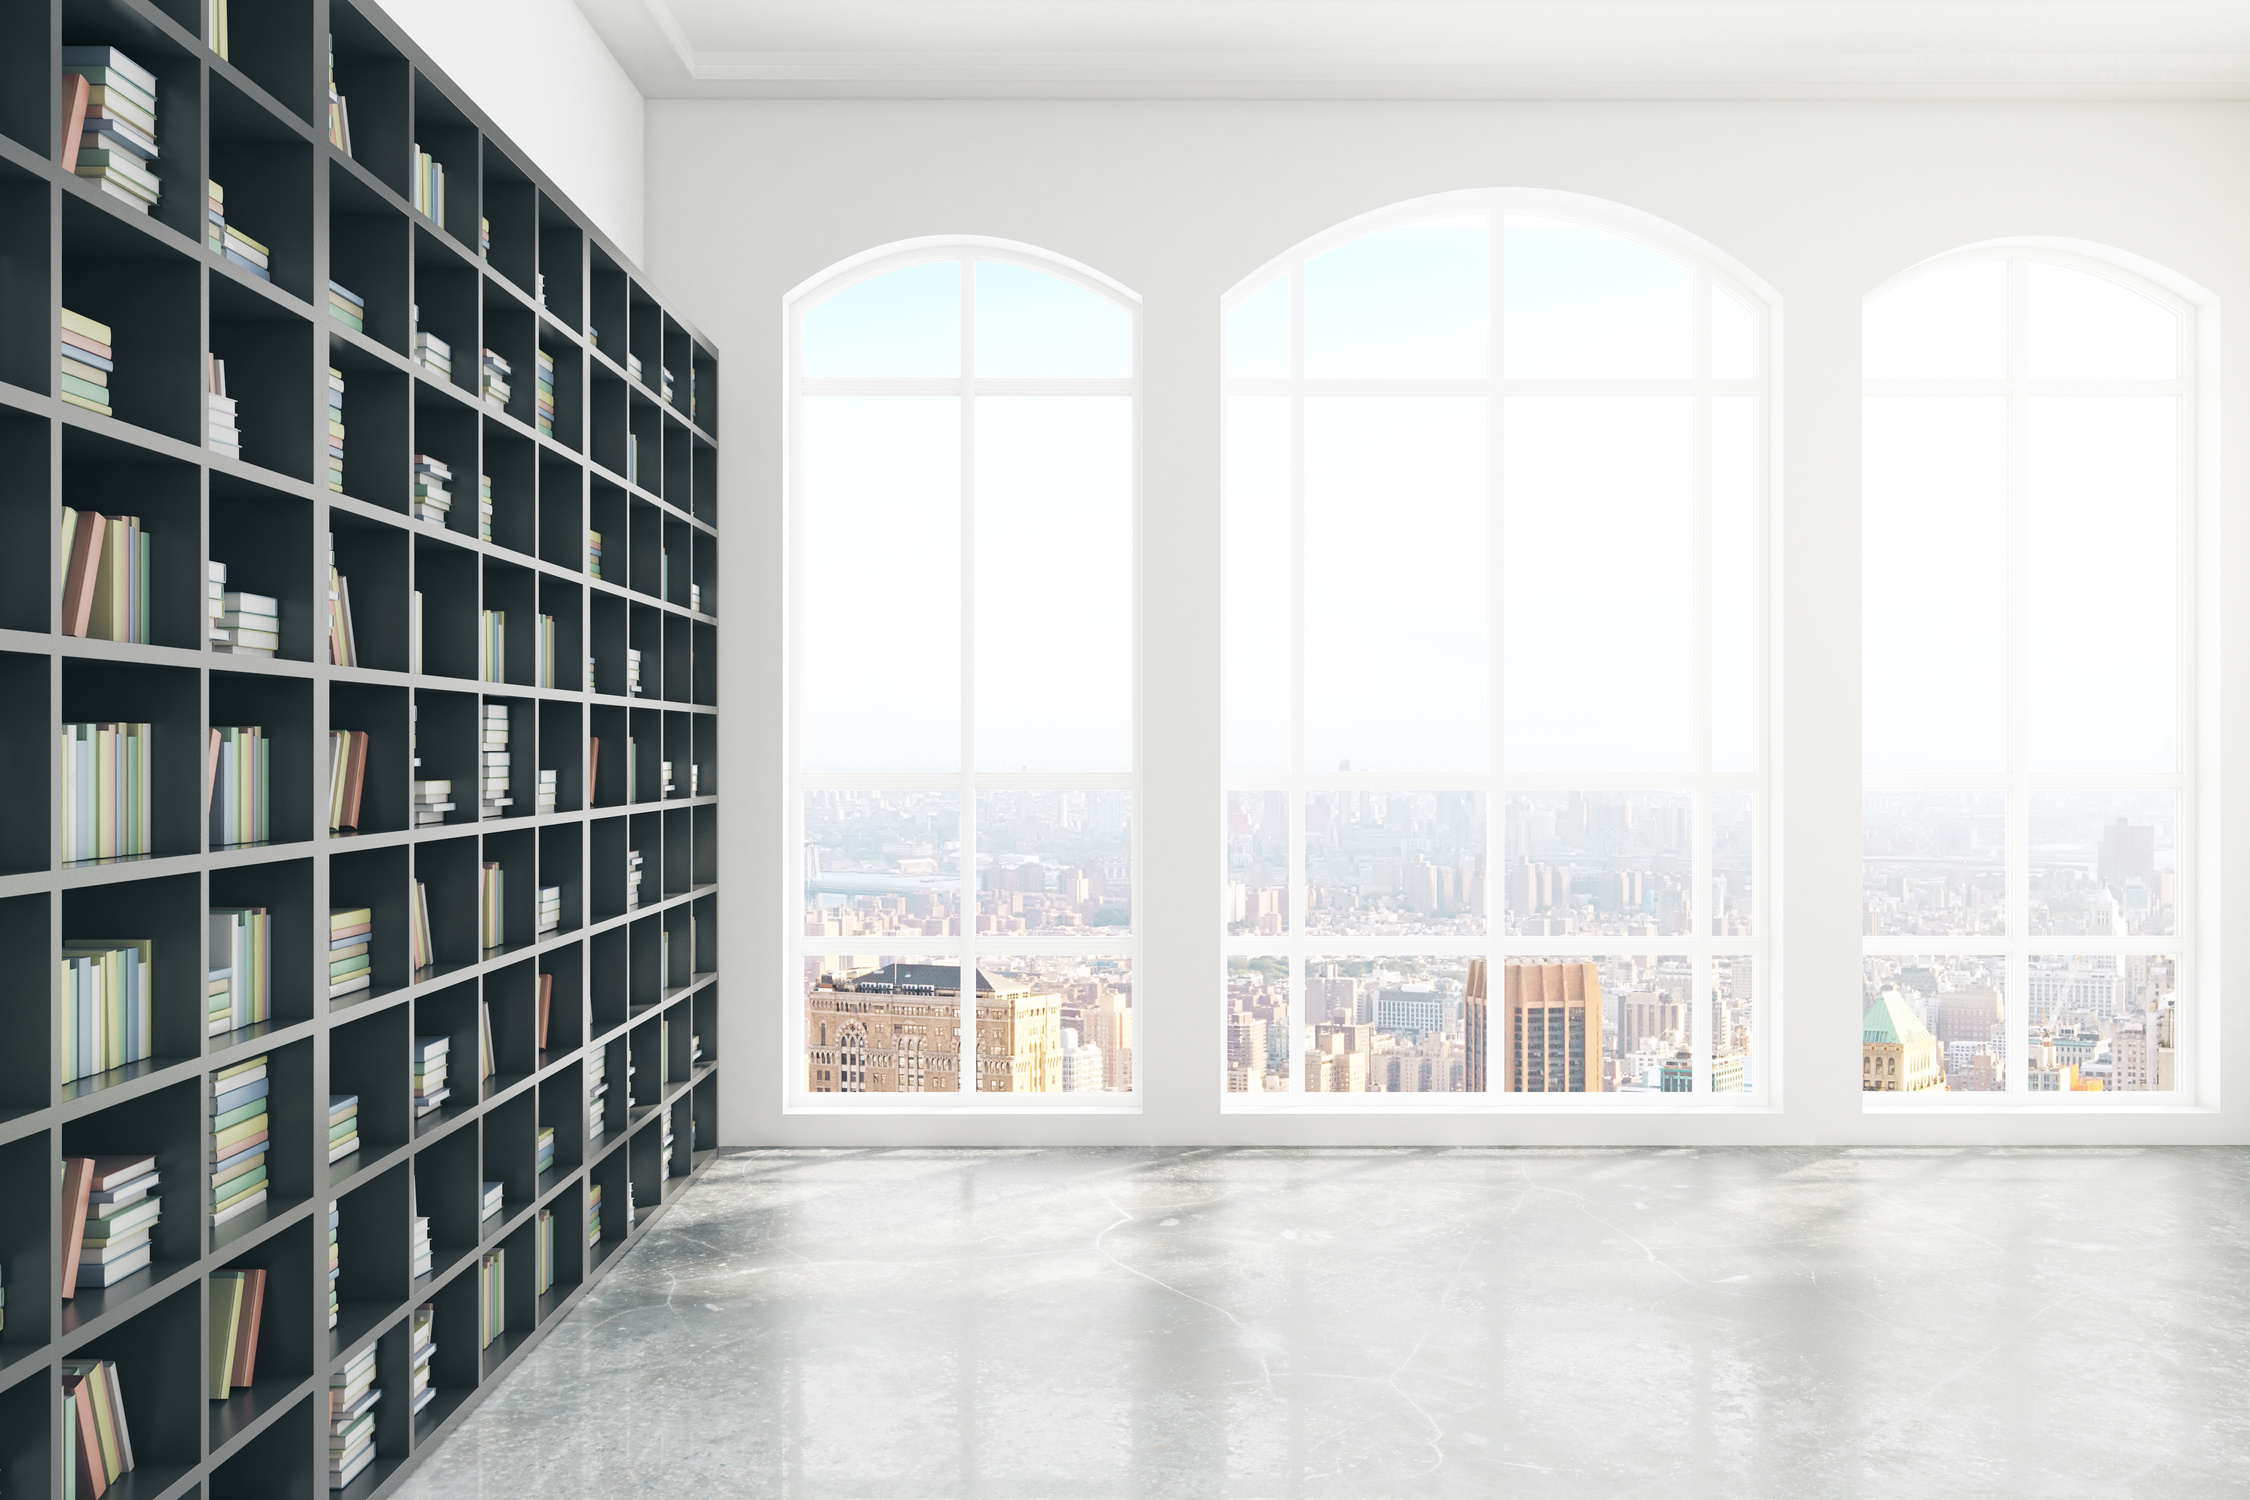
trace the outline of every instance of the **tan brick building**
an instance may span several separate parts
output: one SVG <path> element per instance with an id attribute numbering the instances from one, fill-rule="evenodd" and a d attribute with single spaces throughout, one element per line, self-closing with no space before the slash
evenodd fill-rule
<path id="1" fill-rule="evenodd" d="M 823 974 L 807 994 L 805 1024 L 808 1090 L 812 1092 L 954 1092 L 960 1088 L 959 964 L 894 963 L 870 970 Z M 995 1092 L 1060 1092 L 1062 1083 L 1060 996 L 1024 986 L 996 985 L 980 971 L 977 976 L 977 1089 Z"/>
<path id="2" fill-rule="evenodd" d="M 1503 1090 L 1514 1092 L 1603 1092 L 1602 1045 L 1602 996 L 1598 965 L 1591 961 L 1515 962 L 1505 964 L 1503 1011 L 1498 1042 L 1503 1051 Z"/>

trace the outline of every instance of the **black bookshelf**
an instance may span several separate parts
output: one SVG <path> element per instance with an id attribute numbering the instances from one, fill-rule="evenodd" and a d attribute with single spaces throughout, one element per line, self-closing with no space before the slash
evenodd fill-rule
<path id="1" fill-rule="evenodd" d="M 203 40 L 205 0 L 0 0 L 0 533 L 0 753 L 18 793 L 0 813 L 0 1277 L 0 1495 L 61 1496 L 60 1362 L 92 1355 L 117 1360 L 139 1462 L 113 1489 L 130 1500 L 327 1494 L 327 1381 L 369 1347 L 378 1353 L 377 1455 L 347 1500 L 388 1494 L 709 1164 L 717 1137 L 717 359 L 714 349 L 378 7 L 355 0 L 231 0 L 231 59 Z M 59 48 L 114 45 L 157 76 L 163 200 L 144 216 L 59 167 Z M 153 724 L 151 854 L 65 865 L 55 828 L 60 723 L 118 718 Z M 66 935 L 155 939 L 153 1056 L 109 1073 L 60 1083 L 57 958 Z M 149 1269 L 61 1298 L 60 1158 L 112 1151 L 157 1155 L 166 1205 Z M 147 644 L 63 635 L 62 506 L 142 516 L 151 539 Z M 213 1230 L 204 1137 L 212 1073 L 262 1054 L 271 1079 L 267 1202 Z M 264 906 L 272 921 L 271 1020 L 236 1033 L 205 1036 L 206 915 L 213 906 Z M 209 726 L 255 723 L 273 738 L 271 840 L 212 848 L 201 801 Z M 256 1386 L 207 1399 L 208 1275 L 237 1266 L 267 1271 Z M 227 563 L 230 586 L 281 600 L 280 648 L 271 660 L 212 651 L 203 611 L 209 561 Z M 116 330 L 110 418 L 60 400 L 56 356 L 63 307 Z M 330 1000 L 323 967 L 330 907 L 373 908 L 370 987 Z M 359 831 L 328 830 L 326 744 L 332 727 L 373 736 Z M 478 817 L 476 734 L 487 704 L 510 708 L 511 807 Z M 204 180 L 225 186 L 228 221 L 270 249 L 270 282 L 207 248 Z M 429 1117 L 414 1117 L 412 1038 L 453 1036 L 452 1098 Z M 329 547 L 350 589 L 359 666 L 328 664 L 322 612 Z M 212 353 L 225 359 L 242 442 L 239 459 L 207 447 L 203 371 Z M 412 518 L 411 463 L 420 452 L 451 465 L 453 507 L 441 524 Z M 478 1259 L 509 1250 L 505 1333 L 478 1347 Z M 409 1411 L 410 1318 L 435 1306 L 434 1402 Z M 507 873 L 505 941 L 479 948 L 476 873 L 488 861 Z M 343 492 L 327 487 L 325 445 L 329 367 L 345 380 Z M 360 1151 L 326 1162 L 327 1097 L 359 1095 Z M 446 169 L 444 222 L 412 208 L 415 145 Z M 412 827 L 411 781 L 451 778 L 457 808 L 437 825 Z M 410 898 L 417 879 L 429 888 L 436 961 L 410 969 Z M 508 645 L 489 681 L 477 676 L 480 610 L 506 610 Z M 329 39 L 355 153 L 331 146 L 326 127 Z M 556 1281 L 539 1295 L 532 1272 L 538 1211 L 554 1216 Z M 327 1327 L 328 1212 L 340 1213 L 339 1322 Z M 507 402 L 483 400 L 479 368 L 489 347 L 513 368 Z M 418 325 L 452 344 L 450 379 L 414 361 Z M 331 278 L 365 300 L 364 332 L 329 316 Z M 555 360 L 553 431 L 537 425 L 537 354 Z M 479 1002 L 492 1016 L 495 1074 L 474 1078 Z M 431 1220 L 432 1271 L 411 1273 L 413 1216 Z M 561 890 L 560 930 L 535 934 L 538 889 Z M 537 616 L 555 619 L 553 686 L 541 682 Z M 589 1140 L 588 1078 L 606 1065 L 601 1137 Z M 546 1049 L 535 1034 L 540 975 L 554 981 Z M 556 811 L 537 812 L 537 770 L 556 771 Z M 479 535 L 479 475 L 493 481 L 490 540 Z M 586 1243 L 585 1203 L 603 1192 L 601 1239 Z M 555 1128 L 554 1166 L 536 1168 L 539 1127 Z M 479 1219 L 483 1182 L 503 1184 L 501 1211 Z M 587 531 L 603 534 L 599 578 L 589 568 Z"/>

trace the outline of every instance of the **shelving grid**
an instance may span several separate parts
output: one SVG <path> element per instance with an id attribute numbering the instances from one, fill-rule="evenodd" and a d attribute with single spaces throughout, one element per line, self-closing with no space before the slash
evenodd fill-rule
<path id="1" fill-rule="evenodd" d="M 329 1380 L 376 1350 L 375 1461 L 339 1495 L 388 1494 L 709 1163 L 716 1138 L 716 352 L 379 9 L 351 0 L 230 0 L 229 59 L 212 50 L 209 0 L 34 0 L 0 7 L 0 685 L 0 755 L 12 787 L 0 832 L 0 1494 L 61 1497 L 63 1362 L 113 1359 L 136 1454 L 111 1496 L 315 1496 L 329 1490 Z M 63 167 L 61 48 L 111 45 L 155 77 L 161 198 L 146 215 Z M 165 1198 L 148 1268 L 64 1299 L 63 1157 L 152 1154 Z M 147 855 L 63 863 L 59 838 L 63 724 L 149 724 Z M 151 1056 L 64 1082 L 58 963 L 66 939 L 152 940 Z M 62 507 L 139 517 L 149 536 L 145 643 L 64 633 Z M 208 1151 L 212 1075 L 262 1055 L 270 1081 L 266 1201 L 213 1229 Z M 210 911 L 265 908 L 271 931 L 270 1020 L 207 1036 Z M 205 804 L 209 729 L 250 724 L 269 741 L 270 840 L 214 849 Z M 210 1274 L 236 1268 L 267 1272 L 255 1381 L 214 1402 L 206 1392 Z M 63 402 L 57 360 L 63 309 L 112 329 L 109 417 Z M 208 564 L 225 563 L 228 588 L 280 601 L 272 658 L 212 649 Z M 358 828 L 328 828 L 329 731 L 369 733 Z M 368 986 L 330 998 L 329 911 L 371 909 Z M 480 748 L 488 706 L 508 706 L 512 805 L 479 816 Z M 413 1104 L 415 1038 L 450 1037 L 452 1096 L 423 1118 Z M 270 280 L 209 247 L 205 183 L 223 184 L 225 223 L 265 249 Z M 357 666 L 331 665 L 325 613 L 330 555 L 350 594 Z M 437 522 L 411 519 L 415 454 L 449 466 L 454 504 Z M 503 1248 L 510 1267 L 496 1337 L 479 1341 L 479 1263 Z M 208 357 L 223 359 L 241 457 L 213 451 Z M 432 1401 L 412 1412 L 413 1318 L 433 1306 Z M 503 873 L 504 943 L 480 948 L 479 893 L 487 864 Z M 357 1095 L 359 1150 L 328 1162 L 330 1098 Z M 418 151 L 444 169 L 443 223 L 413 206 Z M 496 682 L 477 677 L 484 611 L 507 614 Z M 329 486 L 330 369 L 343 381 L 341 492 Z M 450 779 L 453 809 L 416 827 L 412 783 Z M 410 969 L 415 883 L 427 889 L 433 963 Z M 330 46 L 352 152 L 329 140 Z M 451 345 L 450 375 L 415 360 L 417 329 Z M 487 350 L 511 370 L 506 404 L 483 399 Z M 552 434 L 539 423 L 539 354 L 553 359 Z M 553 1286 L 537 1289 L 542 1212 L 551 1216 Z M 331 282 L 357 299 L 362 331 L 330 314 Z M 559 889 L 559 929 L 536 934 L 541 888 Z M 428 1219 L 431 1272 L 413 1273 L 414 1220 Z M 330 1328 L 329 1220 L 334 1209 L 340 1271 Z M 538 770 L 553 771 L 555 812 L 538 812 Z M 479 525 L 480 478 L 490 478 L 489 541 Z M 494 1074 L 477 1078 L 487 1015 Z"/>

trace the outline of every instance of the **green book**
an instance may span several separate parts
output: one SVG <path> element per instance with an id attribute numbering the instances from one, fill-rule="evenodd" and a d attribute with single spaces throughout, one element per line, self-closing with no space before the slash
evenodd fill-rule
<path id="1" fill-rule="evenodd" d="M 237 1106 L 214 1120 L 212 1128 L 215 1135 L 222 1135 L 233 1127 L 267 1113 L 268 1103 L 264 1096 Z"/>
<path id="2" fill-rule="evenodd" d="M 109 397 L 108 387 L 96 385 L 79 377 L 64 373 L 59 375 L 62 391 L 66 394 L 73 394 L 106 405 Z"/>

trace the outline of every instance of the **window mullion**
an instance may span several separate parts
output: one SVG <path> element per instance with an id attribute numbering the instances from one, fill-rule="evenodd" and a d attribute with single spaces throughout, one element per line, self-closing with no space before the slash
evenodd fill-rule
<path id="1" fill-rule="evenodd" d="M 2026 1092 L 2028 1048 L 2028 735 L 2029 649 L 2028 549 L 2029 545 L 2027 265 L 2021 257 L 2012 257 L 2008 264 L 2007 544 L 2007 749 L 2010 778 L 2005 835 L 2004 895 L 2007 942 L 2004 974 L 2006 1054 L 2000 1061 L 2009 1096 Z"/>
<path id="2" fill-rule="evenodd" d="M 1304 957 L 1306 882 L 1303 778 L 1305 771 L 1305 431 L 1306 427 L 1304 277 L 1301 265 L 1289 271 L 1290 473 L 1290 775 L 1285 814 L 1288 852 L 1286 909 L 1283 926 L 1289 961 L 1289 1014 L 1286 1057 L 1288 1093 L 1302 1093 L 1309 1024 Z"/>
<path id="3" fill-rule="evenodd" d="M 958 1091 L 975 1094 L 979 1059 L 975 987 L 977 970 L 976 932 L 977 916 L 976 823 L 975 568 L 975 290 L 974 259 L 964 254 L 961 263 L 959 438 L 961 542 L 960 651 L 960 764 L 958 829 L 961 891 L 957 997 L 960 1030 Z"/>
<path id="4" fill-rule="evenodd" d="M 1506 1056 L 1494 1044 L 1495 1022 L 1503 1014 L 1505 987 L 1506 798 L 1505 747 L 1507 688 L 1505 661 L 1506 463 L 1507 419 L 1505 339 L 1506 243 L 1504 214 L 1495 210 L 1488 219 L 1488 376 L 1491 383 L 1487 399 L 1488 582 L 1488 744 L 1483 784 L 1486 789 L 1486 867 L 1484 873 L 1487 945 L 1485 1056 L 1481 1063 L 1488 1095 L 1504 1091 L 1506 1081 L 1502 1068 Z"/>
<path id="5" fill-rule="evenodd" d="M 1691 805 L 1691 869 L 1688 931 L 1691 943 L 1690 1043 L 1693 1093 L 1711 1093 L 1712 1026 L 1710 936 L 1713 927 L 1711 774 L 1712 768 L 1712 558 L 1711 525 L 1712 502 L 1711 285 L 1708 273 L 1699 268 L 1693 280 L 1693 368 L 1699 381 L 1693 398 L 1694 612 L 1694 741 L 1697 786 Z"/>

